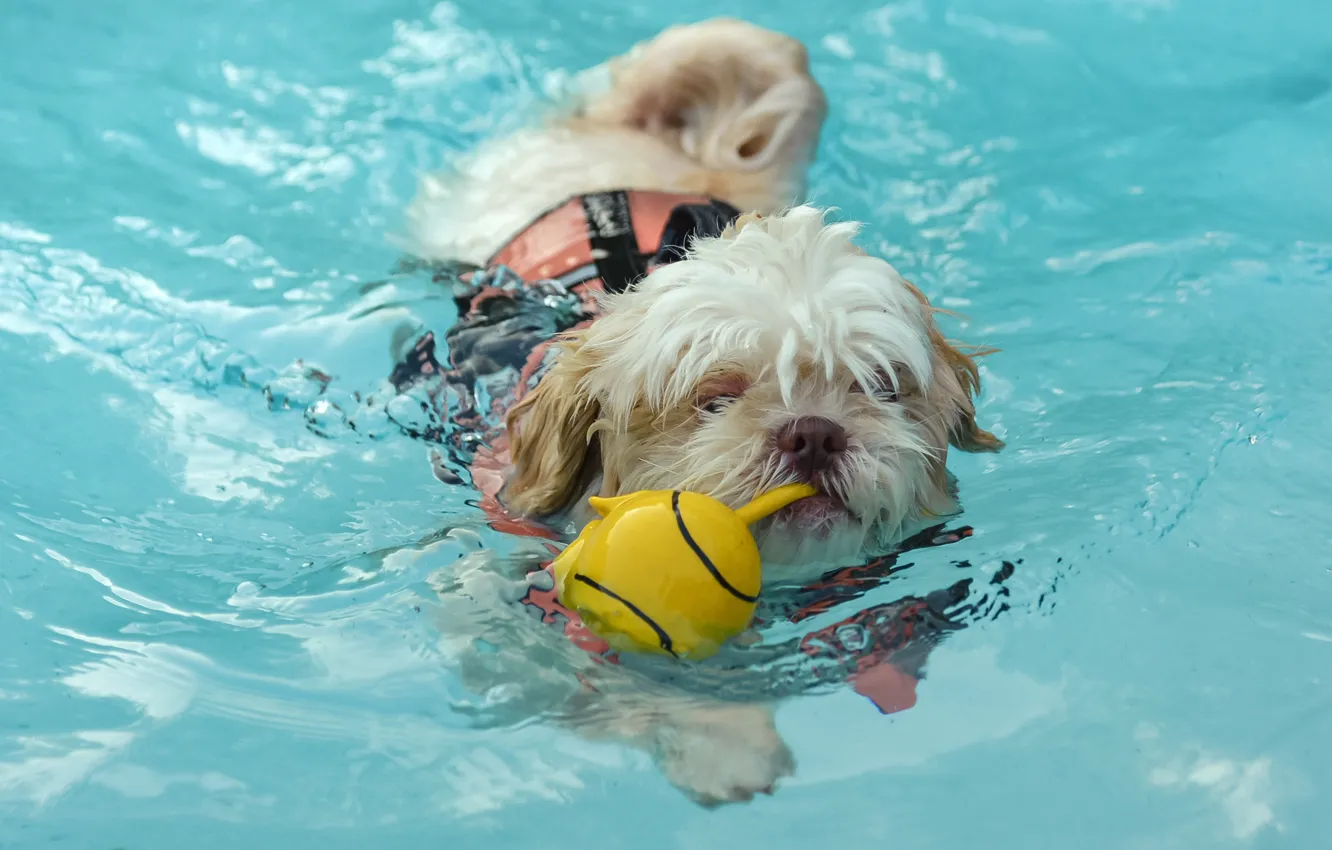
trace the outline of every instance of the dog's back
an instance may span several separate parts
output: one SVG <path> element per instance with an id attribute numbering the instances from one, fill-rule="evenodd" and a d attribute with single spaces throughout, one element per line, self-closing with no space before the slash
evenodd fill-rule
<path id="1" fill-rule="evenodd" d="M 671 29 L 608 64 L 606 91 L 585 93 L 550 122 L 487 143 L 452 172 L 426 177 L 408 212 L 410 248 L 421 258 L 483 265 L 505 243 L 544 212 L 579 195 L 614 190 L 645 190 L 700 195 L 721 200 L 743 211 L 768 212 L 798 201 L 805 190 L 805 175 L 826 110 L 823 92 L 810 76 L 805 48 L 794 39 L 741 21 L 715 20 Z"/>

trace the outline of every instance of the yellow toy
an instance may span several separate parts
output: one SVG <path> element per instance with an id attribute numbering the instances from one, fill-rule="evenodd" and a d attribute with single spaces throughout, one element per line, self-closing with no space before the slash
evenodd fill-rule
<path id="1" fill-rule="evenodd" d="M 725 640 L 747 628 L 755 609 L 762 578 L 758 548 L 748 525 L 818 491 L 806 484 L 791 484 L 771 490 L 735 511 L 709 496 L 687 491 L 643 491 L 615 498 L 591 498 L 589 502 L 601 519 L 594 519 L 552 563 L 560 602 L 581 615 L 585 623 L 615 648 L 662 652 L 679 657 L 701 658 L 713 654 Z"/>

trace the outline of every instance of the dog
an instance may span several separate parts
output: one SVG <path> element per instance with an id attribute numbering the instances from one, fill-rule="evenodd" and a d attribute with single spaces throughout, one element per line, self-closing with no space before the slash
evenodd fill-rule
<path id="1" fill-rule="evenodd" d="M 685 260 L 660 268 L 626 293 L 606 298 L 601 319 L 570 337 L 548 374 L 508 415 L 514 469 L 504 491 L 504 503 L 523 514 L 549 515 L 581 504 L 587 495 L 611 496 L 646 489 L 686 489 L 707 493 L 735 508 L 774 486 L 799 481 L 817 486 L 821 494 L 799 501 L 762 525 L 758 538 L 768 580 L 799 580 L 799 571 L 882 551 L 957 510 L 945 464 L 949 445 L 968 451 L 996 451 L 1002 443 L 976 424 L 973 398 L 980 385 L 974 357 L 943 339 L 926 298 L 884 262 L 854 247 L 854 224 L 828 224 L 822 211 L 802 205 L 768 218 L 750 218 L 715 239 L 698 241 Z"/>
<path id="2" fill-rule="evenodd" d="M 820 492 L 785 509 L 756 529 L 768 584 L 802 585 L 835 564 L 880 553 L 958 510 L 946 466 L 947 450 L 996 451 L 1003 443 L 975 422 L 979 352 L 946 341 L 927 298 L 886 263 L 855 247 L 856 224 L 830 222 L 826 211 L 799 204 L 827 108 L 799 41 L 740 21 L 717 20 L 669 29 L 605 67 L 606 82 L 544 124 L 485 145 L 450 173 L 426 177 L 407 214 L 413 254 L 461 270 L 460 323 L 449 335 L 449 363 L 436 360 L 433 334 L 421 339 L 396 371 L 392 383 L 403 392 L 422 380 L 446 376 L 455 395 L 454 442 L 500 529 L 542 536 L 586 522 L 586 497 L 653 489 L 690 489 L 737 507 L 765 489 L 798 480 L 813 484 Z M 565 700 L 564 723 L 589 738 L 610 737 L 652 751 L 668 779 L 702 803 L 735 802 L 769 791 L 795 768 L 767 704 L 730 702 L 649 686 L 612 665 L 584 663 L 576 651 L 566 661 L 583 685 Z M 488 600 L 531 601 L 531 579 L 502 576 L 480 556 L 458 566 L 439 586 L 445 642 L 475 688 L 494 689 L 495 662 L 468 655 L 477 640 L 500 644 L 507 633 L 484 610 Z M 503 662 L 509 680 L 548 677 L 552 665 Z M 483 424 L 503 415 L 503 429 Z"/>

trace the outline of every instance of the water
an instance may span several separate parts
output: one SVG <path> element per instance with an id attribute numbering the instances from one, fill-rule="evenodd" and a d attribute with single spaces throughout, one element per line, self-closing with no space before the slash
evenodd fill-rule
<path id="1" fill-rule="evenodd" d="M 915 708 L 885 717 L 845 686 L 788 699 L 777 718 L 800 766 L 774 797 L 709 813 L 685 801 L 638 752 L 557 732 L 546 721 L 509 717 L 463 687 L 444 657 L 428 605 L 430 576 L 478 545 L 513 546 L 486 531 L 466 492 L 433 479 L 425 446 L 400 436 L 382 410 L 362 406 L 356 432 L 325 408 L 297 361 L 323 368 L 347 410 L 385 376 L 395 329 L 448 322 L 450 308 L 424 280 L 383 281 L 398 257 L 388 242 L 418 172 L 522 121 L 544 89 L 671 23 L 714 13 L 711 4 L 581 3 L 549 22 L 514 0 L 485 3 L 85 4 L 16 2 L 0 30 L 0 644 L 0 847 L 412 847 L 847 847 L 1332 848 L 1332 561 L 1326 553 L 1332 243 L 1325 232 L 1332 173 L 1332 7 L 1310 0 L 1104 0 L 742 4 L 731 11 L 805 39 L 833 109 L 812 182 L 814 198 L 870 222 L 867 240 L 940 303 L 966 315 L 956 335 L 997 346 L 981 416 L 1010 441 L 1004 455 L 955 460 L 974 537 L 907 556 L 913 566 L 810 626 L 972 577 L 975 608 L 930 656 Z"/>

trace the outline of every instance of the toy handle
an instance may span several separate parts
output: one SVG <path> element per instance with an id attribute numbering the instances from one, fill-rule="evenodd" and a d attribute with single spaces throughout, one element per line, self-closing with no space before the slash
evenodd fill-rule
<path id="1" fill-rule="evenodd" d="M 801 499 L 817 494 L 818 490 L 809 484 L 797 483 L 778 487 L 757 497 L 747 504 L 736 510 L 736 513 L 745 524 L 749 525 Z"/>

